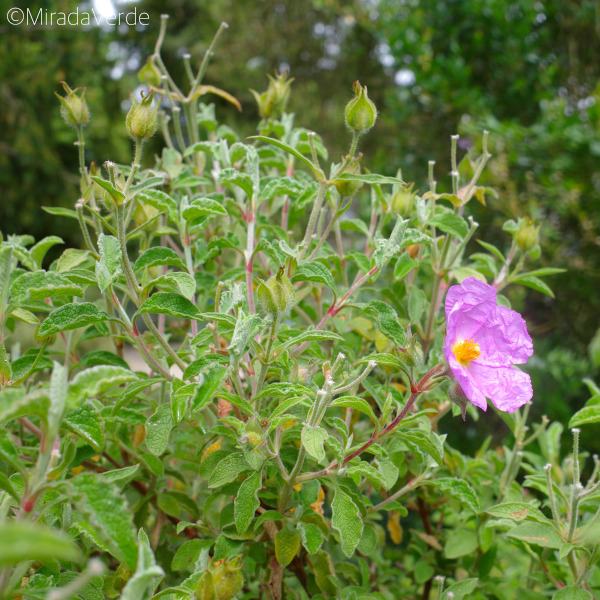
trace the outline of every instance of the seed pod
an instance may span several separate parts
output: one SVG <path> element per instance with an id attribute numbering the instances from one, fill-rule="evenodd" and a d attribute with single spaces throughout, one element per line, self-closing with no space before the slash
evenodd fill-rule
<path id="1" fill-rule="evenodd" d="M 195 593 L 197 600 L 217 600 L 217 596 L 215 594 L 212 576 L 210 572 L 206 571 L 202 575 L 198 582 L 196 588 Z"/>
<path id="2" fill-rule="evenodd" d="M 158 68 L 154 62 L 152 57 L 149 57 L 144 65 L 138 73 L 138 78 L 140 82 L 148 86 L 160 87 L 161 79 L 161 74 Z"/>
<path id="3" fill-rule="evenodd" d="M 539 232 L 541 225 L 535 226 L 534 224 L 534 220 L 530 218 L 523 218 L 519 220 L 519 226 L 515 235 L 515 242 L 521 251 L 526 252 L 533 250 L 539 244 Z"/>
<path id="4" fill-rule="evenodd" d="M 251 93 L 253 94 L 258 105 L 260 117 L 267 119 L 280 117 L 283 113 L 286 107 L 290 93 L 290 88 L 293 78 L 289 80 L 287 71 L 281 74 L 275 72 L 275 78 L 268 74 L 270 81 L 267 89 L 264 93 L 259 93 L 254 90 L 250 89 Z"/>
<path id="5" fill-rule="evenodd" d="M 363 87 L 357 80 L 353 85 L 355 96 L 347 105 L 345 111 L 345 117 L 347 126 L 358 134 L 364 133 L 371 129 L 375 123 L 377 118 L 377 110 L 374 103 L 368 97 L 366 85 Z"/>
<path id="6" fill-rule="evenodd" d="M 224 560 L 216 561 L 211 568 L 214 591 L 216 600 L 231 600 L 240 592 L 243 586 L 243 576 L 241 572 L 243 565 L 239 563 L 241 556 L 238 556 L 228 562 Z"/>
<path id="7" fill-rule="evenodd" d="M 74 127 L 84 127 L 89 121 L 89 112 L 86 101 L 84 97 L 85 93 L 85 88 L 77 88 L 72 90 L 65 81 L 61 82 L 66 93 L 66 97 L 62 97 L 55 92 L 55 94 L 61 103 L 61 115 L 67 124 Z M 82 91 L 78 94 L 78 90 Z"/>

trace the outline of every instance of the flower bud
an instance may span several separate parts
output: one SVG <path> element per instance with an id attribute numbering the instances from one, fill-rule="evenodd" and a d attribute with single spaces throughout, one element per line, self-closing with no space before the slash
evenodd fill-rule
<path id="1" fill-rule="evenodd" d="M 243 586 L 243 577 L 241 570 L 243 565 L 239 564 L 240 556 L 238 556 L 228 562 L 224 560 L 216 561 L 212 567 L 212 578 L 215 595 L 216 600 L 231 600 L 240 592 Z"/>
<path id="2" fill-rule="evenodd" d="M 217 596 L 215 594 L 212 576 L 210 572 L 205 571 L 200 578 L 196 587 L 195 593 L 197 600 L 217 600 Z"/>
<path id="3" fill-rule="evenodd" d="M 468 399 L 458 381 L 454 380 L 451 384 L 448 390 L 448 395 L 451 401 L 455 404 L 460 408 L 463 421 L 467 420 L 466 419 L 466 408 Z"/>
<path id="4" fill-rule="evenodd" d="M 85 88 L 77 88 L 72 90 L 65 81 L 61 82 L 66 93 L 66 97 L 62 97 L 55 92 L 55 94 L 61 103 L 61 115 L 67 124 L 76 127 L 82 127 L 88 124 L 89 118 L 89 111 L 84 97 L 85 93 Z M 82 91 L 78 94 L 78 90 Z"/>
<path id="5" fill-rule="evenodd" d="M 519 225 L 515 235 L 515 240 L 517 245 L 521 251 L 526 252 L 530 251 L 538 245 L 539 241 L 539 235 L 540 225 L 536 226 L 534 224 L 534 220 L 529 218 L 519 219 Z"/>
<path id="6" fill-rule="evenodd" d="M 148 86 L 160 87 L 161 75 L 160 71 L 154 62 L 151 55 L 138 73 L 138 78 L 140 82 Z"/>
<path id="7" fill-rule="evenodd" d="M 345 111 L 345 118 L 347 126 L 358 134 L 364 133 L 373 127 L 377 118 L 377 110 L 374 103 L 368 98 L 366 86 L 362 87 L 357 80 L 353 85 L 355 96 L 347 105 Z"/>
<path id="8" fill-rule="evenodd" d="M 275 78 L 268 74 L 270 80 L 269 85 L 266 91 L 260 94 L 254 90 L 250 90 L 254 96 L 259 108 L 259 113 L 262 118 L 277 118 L 282 115 L 286 107 L 290 93 L 290 88 L 293 78 L 289 80 L 287 71 L 281 74 L 275 73 Z"/>
<path id="9" fill-rule="evenodd" d="M 342 198 L 348 198 L 353 197 L 363 184 L 362 182 L 350 180 L 337 180 L 334 184 Z M 359 160 L 363 155 L 359 154 L 358 158 L 354 160 L 344 173 L 357 175 L 361 172 Z"/>
<path id="10" fill-rule="evenodd" d="M 394 214 L 406 218 L 410 216 L 412 212 L 414 204 L 414 199 L 416 194 L 413 190 L 414 183 L 410 185 L 410 186 L 399 190 L 393 195 L 391 203 L 392 210 Z"/>
<path id="11" fill-rule="evenodd" d="M 144 97 L 142 92 L 142 101 L 140 102 L 132 96 L 132 105 L 126 117 L 126 126 L 129 136 L 136 141 L 142 142 L 152 137 L 156 131 L 157 125 L 158 104 L 153 106 L 153 93 L 149 93 Z"/>
<path id="12" fill-rule="evenodd" d="M 264 310 L 268 313 L 274 315 L 280 314 L 291 308 L 292 305 L 295 301 L 295 292 L 292 283 L 285 274 L 285 267 L 281 267 L 276 275 L 266 281 L 261 283 L 257 290 L 258 298 Z"/>

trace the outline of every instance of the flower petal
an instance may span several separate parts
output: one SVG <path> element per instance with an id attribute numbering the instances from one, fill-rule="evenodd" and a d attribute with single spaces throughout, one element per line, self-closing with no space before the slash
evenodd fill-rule
<path id="1" fill-rule="evenodd" d="M 496 292 L 495 288 L 473 277 L 469 277 L 464 280 L 461 285 L 453 286 L 448 290 L 445 302 L 445 309 L 447 321 L 447 345 L 451 346 L 460 340 L 473 338 L 476 333 L 488 319 L 490 314 L 496 309 Z"/>
<path id="2" fill-rule="evenodd" d="M 470 369 L 464 367 L 452 356 L 448 360 L 453 373 L 457 381 L 468 399 L 476 406 L 486 411 L 487 407 L 486 395 L 481 391 L 479 383 L 475 379 Z"/>
<path id="3" fill-rule="evenodd" d="M 489 316 L 482 328 L 476 334 L 476 342 L 480 344 L 481 356 L 474 361 L 478 364 L 496 367 L 502 366 L 507 367 L 517 364 L 525 363 L 533 352 L 533 346 L 531 338 L 528 333 L 525 321 L 520 314 L 504 306 L 497 306 Z"/>
<path id="4" fill-rule="evenodd" d="M 499 410 L 511 413 L 531 400 L 533 392 L 529 375 L 515 368 L 501 367 L 496 368 L 479 364 L 472 362 L 468 369 L 472 379 L 478 390 L 487 396 Z"/>

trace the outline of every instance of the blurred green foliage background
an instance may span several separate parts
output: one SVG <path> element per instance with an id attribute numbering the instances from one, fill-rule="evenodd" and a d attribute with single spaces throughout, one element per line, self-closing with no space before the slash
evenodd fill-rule
<path id="1" fill-rule="evenodd" d="M 289 108 L 295 114 L 297 123 L 321 133 L 335 161 L 348 148 L 342 113 L 355 79 L 366 85 L 380 112 L 378 123 L 361 144 L 364 166 L 392 175 L 401 167 L 404 178 L 426 192 L 428 160 L 435 160 L 439 191 L 450 187 L 449 135 L 460 132 L 462 153 L 477 149 L 482 129 L 489 129 L 493 158 L 483 180 L 499 192 L 476 210 L 480 237 L 505 249 L 511 240 L 500 228 L 505 219 L 532 216 L 541 224 L 542 266 L 566 267 L 569 271 L 552 279 L 556 300 L 526 289 L 506 290 L 515 306 L 525 313 L 537 352 L 528 369 L 533 377 L 536 413 L 564 420 L 588 398 L 580 378 L 598 376 L 600 361 L 600 181 L 600 4 L 593 0 L 254 0 L 245 3 L 234 0 L 140 0 L 136 2 L 57 0 L 21 3 L 29 8 L 68 12 L 79 10 L 148 12 L 151 24 L 146 27 L 92 27 L 12 26 L 6 23 L 4 6 L 19 6 L 19 1 L 5 0 L 0 20 L 0 227 L 3 233 L 58 234 L 73 246 L 81 243 L 73 223 L 44 214 L 39 206 L 72 206 L 78 197 L 77 156 L 71 132 L 61 120 L 55 93 L 64 79 L 73 87 L 86 86 L 92 121 L 86 131 L 86 159 L 98 162 L 129 162 L 131 149 L 123 127 L 129 92 L 139 87 L 137 72 L 153 49 L 162 11 L 171 15 L 163 55 L 172 73 L 184 78 L 182 55 L 188 51 L 198 61 L 221 21 L 229 23 L 204 80 L 231 93 L 241 101 L 242 113 L 215 96 L 218 118 L 248 135 L 254 133 L 259 113 L 249 89 L 264 90 L 267 72 L 289 70 L 294 80 Z"/>

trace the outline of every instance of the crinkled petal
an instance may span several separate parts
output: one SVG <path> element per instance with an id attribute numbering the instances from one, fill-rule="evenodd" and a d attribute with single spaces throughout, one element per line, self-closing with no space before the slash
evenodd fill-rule
<path id="1" fill-rule="evenodd" d="M 464 280 L 461 285 L 453 286 L 448 290 L 445 302 L 445 309 L 447 321 L 447 342 L 450 346 L 454 345 L 457 341 L 472 338 L 487 320 L 496 307 L 496 290 L 491 286 L 473 277 L 469 277 Z"/>
<path id="2" fill-rule="evenodd" d="M 499 410 L 511 413 L 531 400 L 533 392 L 529 375 L 515 368 L 505 367 L 491 367 L 472 362 L 468 368 L 471 380 L 478 390 L 491 400 Z"/>
<path id="3" fill-rule="evenodd" d="M 487 407 L 486 395 L 480 388 L 478 383 L 469 369 L 460 365 L 453 356 L 447 360 L 449 360 L 449 364 L 456 379 L 468 399 L 476 406 L 486 411 Z"/>
<path id="4" fill-rule="evenodd" d="M 531 338 L 528 333 L 525 321 L 520 314 L 504 306 L 497 306 L 480 329 L 473 336 L 476 342 L 480 344 L 481 356 L 474 362 L 480 365 L 498 367 L 502 366 L 507 367 L 517 364 L 525 363 L 533 352 L 533 346 Z"/>

